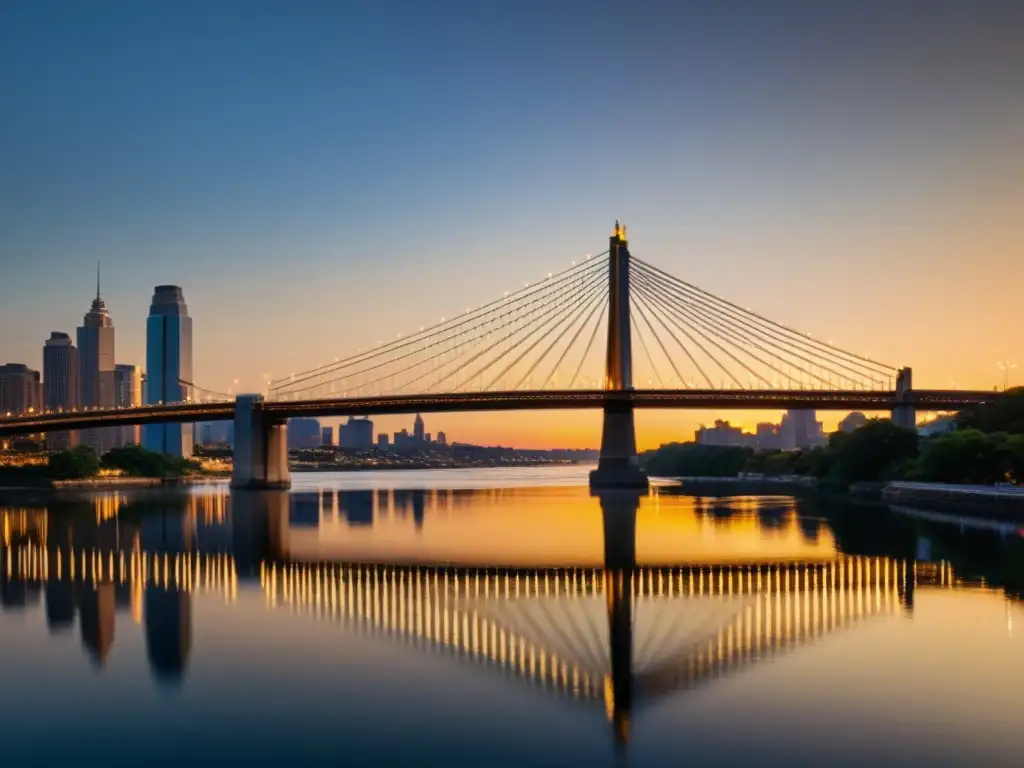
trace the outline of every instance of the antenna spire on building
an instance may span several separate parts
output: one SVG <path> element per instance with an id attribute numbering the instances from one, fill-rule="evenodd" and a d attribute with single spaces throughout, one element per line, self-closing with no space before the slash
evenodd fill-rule
<path id="1" fill-rule="evenodd" d="M 97 264 L 97 272 L 96 293 L 96 298 L 100 300 L 100 262 L 98 259 Z"/>

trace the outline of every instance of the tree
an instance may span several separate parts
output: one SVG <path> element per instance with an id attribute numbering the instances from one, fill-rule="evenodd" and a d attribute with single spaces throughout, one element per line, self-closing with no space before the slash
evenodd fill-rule
<path id="1" fill-rule="evenodd" d="M 1024 434 L 1024 387 L 1018 387 L 1006 391 L 986 403 L 964 411 L 958 416 L 958 423 L 960 427 L 972 428 L 988 433 L 1003 432 L 1011 434 Z"/>
<path id="2" fill-rule="evenodd" d="M 80 446 L 67 451 L 51 455 L 48 460 L 47 473 L 50 478 L 57 480 L 81 479 L 95 476 L 100 468 L 100 461 L 92 449 L 86 446 Z"/>
<path id="3" fill-rule="evenodd" d="M 891 468 L 917 456 L 918 438 L 916 431 L 895 425 L 889 419 L 869 419 L 865 424 L 849 433 L 835 433 L 830 441 L 830 448 L 834 456 L 831 474 L 839 482 L 845 485 L 861 482 L 879 481 L 888 474 Z"/>
<path id="4" fill-rule="evenodd" d="M 171 477 L 180 476 L 198 468 L 198 464 L 179 457 L 153 452 L 139 446 L 131 446 L 117 447 L 103 456 L 102 465 L 107 468 L 120 470 L 127 475 L 137 477 Z"/>
<path id="5" fill-rule="evenodd" d="M 1024 434 L 1015 434 L 1007 437 L 1001 447 L 1002 465 L 1009 479 L 1018 484 L 1024 484 Z"/>
<path id="6" fill-rule="evenodd" d="M 1004 433 L 986 434 L 974 428 L 963 428 L 950 433 L 934 437 L 923 444 L 918 464 L 921 479 L 934 482 L 973 484 L 990 484 L 1006 480 L 1004 444 L 1008 438 Z"/>

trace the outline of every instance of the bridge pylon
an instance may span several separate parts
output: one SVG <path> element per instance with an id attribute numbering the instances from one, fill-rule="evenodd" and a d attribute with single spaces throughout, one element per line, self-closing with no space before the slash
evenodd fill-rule
<path id="1" fill-rule="evenodd" d="M 616 220 L 615 229 L 609 241 L 608 261 L 609 293 L 605 388 L 610 394 L 632 391 L 630 299 L 630 257 L 625 229 Z M 648 478 L 638 465 L 633 404 L 628 399 L 608 397 L 605 402 L 600 456 L 597 469 L 591 472 L 589 481 L 592 488 L 648 488 Z"/>
<path id="2" fill-rule="evenodd" d="M 912 391 L 912 370 L 908 367 L 899 369 L 896 381 L 896 403 L 892 409 L 891 419 L 894 424 L 909 429 L 916 429 L 916 410 L 914 406 L 906 402 Z"/>

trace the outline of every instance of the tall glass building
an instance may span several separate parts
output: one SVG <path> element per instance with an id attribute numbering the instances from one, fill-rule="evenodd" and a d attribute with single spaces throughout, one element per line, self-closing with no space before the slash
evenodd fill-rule
<path id="1" fill-rule="evenodd" d="M 189 395 L 193 380 L 192 355 L 192 322 L 188 314 L 181 287 L 165 285 L 155 287 L 147 323 L 146 373 L 144 399 L 146 404 L 183 402 Z M 187 458 L 192 455 L 194 441 L 192 424 L 152 424 L 143 427 L 143 446 L 149 450 Z"/>
<path id="2" fill-rule="evenodd" d="M 84 316 L 83 323 L 77 330 L 79 357 L 79 406 L 110 408 L 115 405 L 115 331 L 111 317 L 100 295 L 99 274 L 97 271 L 97 291 L 89 312 Z M 90 447 L 100 456 L 119 444 L 121 430 L 117 428 L 97 428 L 83 431 L 80 438 L 82 443 Z"/>

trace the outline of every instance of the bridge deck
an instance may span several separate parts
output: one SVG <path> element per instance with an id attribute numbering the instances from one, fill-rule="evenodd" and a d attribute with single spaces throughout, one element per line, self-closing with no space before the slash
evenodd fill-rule
<path id="1" fill-rule="evenodd" d="M 899 404 L 930 411 L 951 411 L 987 402 L 999 395 L 988 391 L 915 390 L 900 399 L 895 391 L 844 390 L 633 390 L 629 391 L 575 390 L 510 391 L 378 396 L 290 401 L 267 401 L 264 411 L 274 418 L 380 415 L 417 413 L 529 410 L 566 410 L 599 409 L 616 403 L 646 409 L 699 409 L 889 411 Z M 230 401 L 220 401 L 66 413 L 42 413 L 0 419 L 0 436 L 112 426 L 176 422 L 224 421 L 234 417 L 235 404 Z"/>

